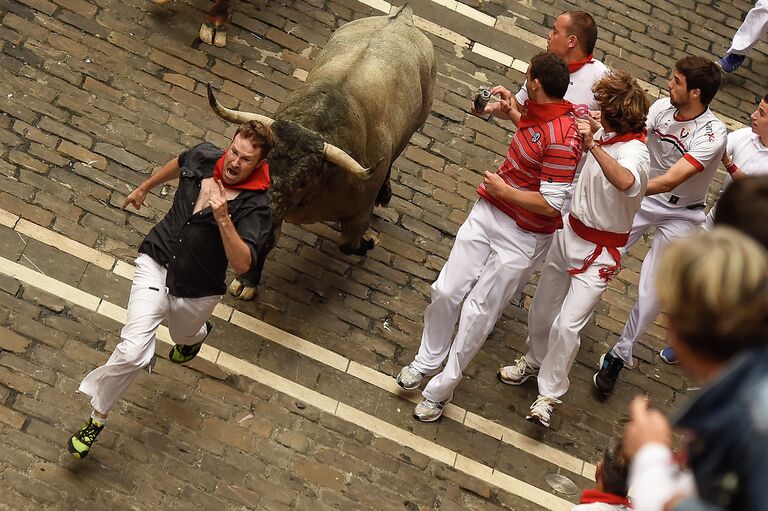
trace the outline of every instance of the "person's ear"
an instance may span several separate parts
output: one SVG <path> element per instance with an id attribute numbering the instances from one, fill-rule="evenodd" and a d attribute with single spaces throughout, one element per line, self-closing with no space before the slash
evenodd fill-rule
<path id="1" fill-rule="evenodd" d="M 596 466 L 595 473 L 595 480 L 598 485 L 602 485 L 602 478 L 603 462 L 599 461 Z"/>
<path id="2" fill-rule="evenodd" d="M 578 44 L 578 39 L 576 35 L 572 35 L 568 37 L 568 47 L 571 48 L 575 48 Z"/>

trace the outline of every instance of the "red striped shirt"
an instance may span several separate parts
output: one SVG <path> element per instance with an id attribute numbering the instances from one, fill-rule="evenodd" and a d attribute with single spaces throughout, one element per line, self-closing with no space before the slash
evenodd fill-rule
<path id="1" fill-rule="evenodd" d="M 508 185 L 526 191 L 539 191 L 541 182 L 569 184 L 573 182 L 577 166 L 582 155 L 581 140 L 576 124 L 576 117 L 572 114 L 566 114 L 536 125 L 518 130 L 511 142 L 505 160 L 497 171 Z M 521 206 L 492 197 L 482 183 L 477 189 L 478 194 L 515 220 L 520 227 L 529 231 L 541 233 L 552 233 L 563 226 L 561 215 L 551 217 L 533 212 Z"/>

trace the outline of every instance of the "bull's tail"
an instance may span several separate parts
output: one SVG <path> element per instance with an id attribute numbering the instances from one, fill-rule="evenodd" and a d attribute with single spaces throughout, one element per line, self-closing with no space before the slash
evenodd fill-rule
<path id="1" fill-rule="evenodd" d="M 395 19 L 404 21 L 406 24 L 413 25 L 413 11 L 411 7 L 406 3 L 395 13 L 390 16 L 391 19 L 395 20 Z"/>

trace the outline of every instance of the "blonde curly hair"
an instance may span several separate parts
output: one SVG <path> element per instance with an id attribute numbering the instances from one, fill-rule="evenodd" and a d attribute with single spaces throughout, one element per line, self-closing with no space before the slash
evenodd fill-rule
<path id="1" fill-rule="evenodd" d="M 629 73 L 618 70 L 612 70 L 595 83 L 592 88 L 595 98 L 599 105 L 602 117 L 618 134 L 629 133 L 640 133 L 645 127 L 647 114 L 650 107 L 650 99 L 634 78 Z"/>

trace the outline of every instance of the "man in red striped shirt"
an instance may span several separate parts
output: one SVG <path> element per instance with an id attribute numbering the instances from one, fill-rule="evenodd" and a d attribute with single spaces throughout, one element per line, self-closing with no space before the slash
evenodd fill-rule
<path id="1" fill-rule="evenodd" d="M 582 152 L 581 141 L 572 104 L 563 99 L 569 84 L 568 67 L 562 59 L 551 53 L 542 53 L 533 58 L 527 72 L 528 94 L 518 131 L 511 141 L 505 161 L 496 173 L 486 172 L 478 191 L 480 197 L 457 234 L 451 253 L 432 289 L 432 301 L 425 311 L 424 328 L 420 348 L 413 362 L 402 369 L 397 379 L 399 385 L 407 390 L 416 390 L 426 375 L 435 375 L 423 391 L 424 400 L 415 407 L 414 415 L 419 421 L 430 422 L 438 419 L 461 379 L 465 369 L 484 342 L 504 308 L 528 282 L 534 266 L 543 258 L 549 247 L 553 233 L 563 225 L 560 210 L 570 190 Z M 457 319 L 459 324 L 455 338 L 450 341 Z"/>

